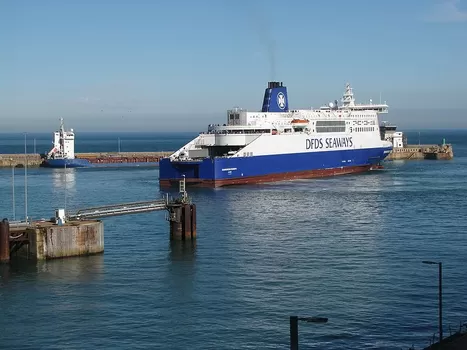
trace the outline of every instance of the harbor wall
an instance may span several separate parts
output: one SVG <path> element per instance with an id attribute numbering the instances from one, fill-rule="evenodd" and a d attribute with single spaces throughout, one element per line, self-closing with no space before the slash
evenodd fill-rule
<path id="1" fill-rule="evenodd" d="M 90 255 L 104 252 L 104 226 L 102 221 L 80 221 L 78 222 L 69 222 L 63 225 L 57 225 L 49 222 L 37 223 L 35 228 L 26 229 L 29 236 L 29 245 L 25 245 L 14 254 L 18 256 L 31 259 L 43 260 L 68 257 Z"/>
<path id="2" fill-rule="evenodd" d="M 453 158 L 453 149 L 451 144 L 446 144 L 442 145 L 407 145 L 402 148 L 394 148 L 385 160 L 414 160 L 418 159 L 445 160 L 449 160 Z"/>
<path id="3" fill-rule="evenodd" d="M 96 153 L 75 153 L 76 158 L 86 159 L 93 163 L 133 163 L 140 162 L 157 163 L 162 158 L 168 156 L 174 152 L 102 152 Z M 446 144 L 442 145 L 407 145 L 402 148 L 394 148 L 385 160 L 431 159 L 440 160 L 448 160 L 453 158 L 453 149 L 451 144 Z M 27 167 L 39 167 L 43 161 L 40 154 L 8 154 L 0 154 L 0 167 L 16 167 L 23 168 L 27 162 Z"/>
<path id="4" fill-rule="evenodd" d="M 164 152 L 161 151 L 157 152 L 101 152 L 79 153 L 75 153 L 76 158 L 83 158 L 90 159 L 94 158 L 113 157 L 159 157 L 168 156 L 174 152 L 166 151 Z"/>
<path id="5" fill-rule="evenodd" d="M 39 167 L 42 161 L 40 154 L 0 154 L 0 167 L 24 167 L 27 161 L 28 167 Z"/>
<path id="6" fill-rule="evenodd" d="M 104 152 L 100 153 L 76 153 L 75 158 L 86 159 L 93 163 L 138 163 L 142 162 L 151 163 L 158 163 L 161 158 L 169 155 L 173 152 Z"/>
<path id="7" fill-rule="evenodd" d="M 154 163 L 159 162 L 160 158 L 168 156 L 174 152 L 102 152 L 98 153 L 75 153 L 76 158 L 86 159 L 93 163 L 130 163 L 143 162 Z M 27 159 L 27 167 L 39 167 L 43 161 L 40 154 L 27 154 L 26 156 L 23 154 L 0 154 L 0 167 L 24 167 Z"/>

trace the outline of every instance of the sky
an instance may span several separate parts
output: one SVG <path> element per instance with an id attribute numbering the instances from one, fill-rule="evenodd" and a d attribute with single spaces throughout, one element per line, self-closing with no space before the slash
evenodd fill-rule
<path id="1" fill-rule="evenodd" d="M 227 109 L 237 106 L 253 111 L 261 109 L 263 94 L 269 80 L 282 81 L 288 88 L 289 105 L 292 109 L 316 107 L 341 98 L 347 81 L 352 84 L 357 102 L 387 101 L 390 113 L 381 118 L 398 124 L 399 128 L 467 128 L 467 0 L 230 0 L 88 0 L 74 1 L 0 0 L 0 132 L 50 132 L 58 128 L 59 118 L 63 117 L 68 128 L 84 131 L 204 131 L 209 123 L 225 123 Z"/>

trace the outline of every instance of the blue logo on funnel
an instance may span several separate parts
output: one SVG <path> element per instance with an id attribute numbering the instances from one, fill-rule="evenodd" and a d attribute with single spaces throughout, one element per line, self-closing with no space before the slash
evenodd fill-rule
<path id="1" fill-rule="evenodd" d="M 286 102 L 285 95 L 281 92 L 280 91 L 277 95 L 277 104 L 280 109 L 284 109 L 286 105 Z"/>

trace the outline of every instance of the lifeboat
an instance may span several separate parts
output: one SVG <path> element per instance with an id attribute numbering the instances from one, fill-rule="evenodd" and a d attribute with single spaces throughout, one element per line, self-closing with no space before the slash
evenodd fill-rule
<path id="1" fill-rule="evenodd" d="M 309 124 L 309 120 L 305 119 L 294 119 L 291 121 L 291 125 L 294 127 L 304 127 L 308 125 Z"/>

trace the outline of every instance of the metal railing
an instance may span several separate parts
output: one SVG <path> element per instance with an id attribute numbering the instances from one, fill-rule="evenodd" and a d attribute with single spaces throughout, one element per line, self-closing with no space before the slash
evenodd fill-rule
<path id="1" fill-rule="evenodd" d="M 115 216 L 148 212 L 162 210 L 166 209 L 166 200 L 153 200 L 155 201 L 134 202 L 109 205 L 94 207 L 87 208 L 78 210 L 76 213 L 67 215 L 67 220 L 78 220 L 95 219 L 103 217 Z"/>

